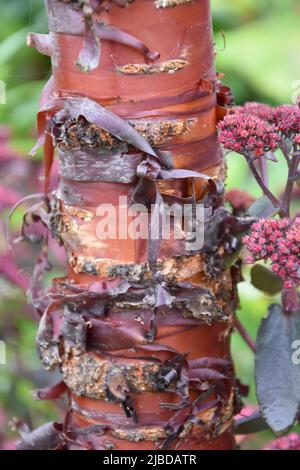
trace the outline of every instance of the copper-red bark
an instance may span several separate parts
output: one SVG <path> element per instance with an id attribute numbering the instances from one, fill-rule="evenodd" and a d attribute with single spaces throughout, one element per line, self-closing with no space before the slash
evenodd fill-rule
<path id="1" fill-rule="evenodd" d="M 148 167 L 148 183 L 141 188 L 144 199 L 192 196 L 194 186 L 196 201 L 207 201 L 214 213 L 222 214 L 222 196 L 216 187 L 224 180 L 224 166 L 216 135 L 216 124 L 230 100 L 224 87 L 217 100 L 219 85 L 215 71 L 210 6 L 208 0 L 170 1 L 136 0 L 123 8 L 113 2 L 109 11 L 101 9 L 105 2 L 84 2 L 83 11 L 77 2 L 48 0 L 50 38 L 30 38 L 29 43 L 52 56 L 53 79 L 43 98 L 43 109 L 39 115 L 40 142 L 45 141 L 46 183 L 49 179 L 55 146 L 60 160 L 59 186 L 49 193 L 52 234 L 65 246 L 69 264 L 66 277 L 55 281 L 50 305 L 42 318 L 38 339 L 41 357 L 47 367 L 59 366 L 68 389 L 69 405 L 64 426 L 64 444 L 67 448 L 90 447 L 97 449 L 153 449 L 159 447 L 185 449 L 234 449 L 232 422 L 235 400 L 235 389 L 229 346 L 235 300 L 235 278 L 232 271 L 220 262 L 225 253 L 223 233 L 217 236 L 217 247 L 208 239 L 207 250 L 187 254 L 182 244 L 175 241 L 162 241 L 157 261 L 153 267 L 154 250 L 158 248 L 145 240 L 122 239 L 98 241 L 96 235 L 98 205 L 109 203 L 118 206 L 119 196 L 127 196 L 129 201 L 141 179 L 136 173 L 139 164 L 145 161 L 147 152 L 121 141 L 108 116 L 107 127 L 91 122 L 87 97 L 129 123 L 152 147 L 154 154 L 167 149 L 172 155 L 174 170 L 163 166 L 154 177 Z M 101 46 L 100 64 L 87 72 L 78 68 L 78 56 L 82 59 L 89 40 L 95 66 L 99 35 Z M 79 103 L 81 111 L 76 117 L 65 104 L 70 97 Z M 84 15 L 89 35 L 83 49 Z M 215 219 L 214 231 L 221 230 L 218 221 L 219 214 Z M 177 169 L 191 170 L 195 173 L 175 173 Z M 99 426 L 86 433 L 84 429 L 93 425 Z"/>

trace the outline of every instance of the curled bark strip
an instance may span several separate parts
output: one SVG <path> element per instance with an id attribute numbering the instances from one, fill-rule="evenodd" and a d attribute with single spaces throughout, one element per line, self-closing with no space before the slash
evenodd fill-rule
<path id="1" fill-rule="evenodd" d="M 101 22 L 97 22 L 93 17 L 94 8 L 91 1 L 86 0 L 78 5 L 78 10 L 82 12 L 84 27 L 80 20 L 76 18 L 76 14 L 68 12 L 68 14 L 63 21 L 57 13 L 63 6 L 56 5 L 55 1 L 49 1 L 49 14 L 50 18 L 49 25 L 51 30 L 55 32 L 62 33 L 79 35 L 84 34 L 84 39 L 83 46 L 77 60 L 77 64 L 81 71 L 88 72 L 94 70 L 99 66 L 101 49 L 100 40 L 107 40 L 128 46 L 141 52 L 148 60 L 153 61 L 159 58 L 159 53 L 150 50 L 143 42 L 129 34 L 119 29 Z M 121 0 L 118 0 L 119 7 L 120 6 Z M 67 22 L 68 18 L 71 21 Z"/>
<path id="2" fill-rule="evenodd" d="M 40 100 L 40 108 L 43 108 L 46 104 L 52 97 L 54 93 L 54 84 L 53 75 L 51 75 L 51 76 L 42 90 Z"/>
<path id="3" fill-rule="evenodd" d="M 97 103 L 87 98 L 77 98 L 73 98 L 57 99 L 50 103 L 49 104 L 45 111 L 50 111 L 56 109 L 61 108 L 60 113 L 56 115 L 56 122 L 64 122 L 67 118 L 72 119 L 78 119 L 81 115 L 88 121 L 103 129 L 119 139 L 146 153 L 155 157 L 157 156 L 155 152 L 147 141 L 128 123 Z"/>
<path id="4" fill-rule="evenodd" d="M 203 368 L 199 370 L 193 370 L 191 371 L 189 376 L 191 381 L 194 382 L 198 382 L 196 381 L 202 382 L 206 380 L 215 380 L 213 381 L 221 380 L 225 380 L 227 379 L 225 375 L 221 373 L 208 368 Z"/>
<path id="5" fill-rule="evenodd" d="M 69 356 L 63 357 L 62 369 L 64 381 L 76 395 L 109 401 L 118 401 L 124 403 L 127 399 L 128 393 L 136 394 L 148 392 L 156 392 L 166 390 L 180 396 L 182 401 L 176 405 L 167 403 L 161 404 L 164 408 L 173 409 L 180 409 L 186 406 L 189 396 L 188 387 L 196 387 L 199 382 L 214 382 L 222 380 L 228 380 L 225 375 L 211 369 L 203 369 L 189 371 L 188 363 L 183 355 L 174 353 L 173 358 L 160 364 L 149 361 L 136 365 L 127 361 L 126 365 L 117 362 L 115 355 L 114 363 L 86 353 L 78 355 L 74 350 L 70 350 Z M 164 349 L 163 345 L 157 345 L 159 351 L 159 346 Z M 145 350 L 150 349 L 145 346 Z"/>
<path id="6" fill-rule="evenodd" d="M 221 321 L 224 313 L 218 304 L 214 295 L 210 289 L 196 286 L 191 283 L 185 282 L 170 282 L 164 281 L 164 287 L 151 281 L 138 285 L 136 283 L 127 281 L 120 282 L 111 289 L 109 286 L 102 286 L 102 284 L 96 282 L 90 285 L 81 285 L 73 286 L 67 283 L 62 283 L 57 293 L 50 293 L 49 295 L 53 300 L 71 304 L 75 302 L 81 305 L 81 309 L 85 305 L 91 306 L 94 301 L 99 309 L 99 301 L 104 303 L 105 308 L 112 305 L 112 300 L 117 308 L 130 309 L 135 309 L 138 314 L 139 309 L 155 307 L 157 309 L 164 307 L 165 312 L 171 313 L 173 308 L 179 309 L 182 313 L 183 318 L 193 317 L 199 320 L 203 320 L 206 314 L 208 324 L 213 316 L 218 314 Z M 88 313 L 89 318 L 94 314 Z"/>
<path id="7" fill-rule="evenodd" d="M 60 398 L 63 394 L 67 392 L 67 387 L 63 381 L 60 382 L 47 388 L 39 390 L 33 392 L 33 397 L 39 400 L 51 400 Z"/>
<path id="8" fill-rule="evenodd" d="M 120 428 L 125 428 L 129 426 L 132 426 L 132 422 L 119 410 L 115 413 L 107 413 L 83 407 L 84 406 L 78 404 L 78 398 L 72 395 L 72 408 L 76 414 L 76 415 L 87 418 L 94 421 L 105 423 L 105 425 L 109 422 L 113 424 L 113 428 L 117 429 Z M 139 426 L 150 426 L 148 425 L 162 426 L 163 428 L 164 423 L 163 419 L 159 419 L 155 412 L 151 412 L 143 414 L 140 413 L 139 418 Z"/>
<path id="9" fill-rule="evenodd" d="M 107 151 L 120 147 L 120 141 L 110 134 L 102 129 L 87 121 L 82 116 L 76 120 L 66 121 L 65 123 L 55 122 L 55 117 L 52 129 L 52 134 L 55 142 L 61 150 L 83 149 L 87 151 L 93 148 L 100 150 Z M 131 126 L 149 142 L 149 144 L 155 147 L 159 147 L 168 143 L 176 143 L 174 139 L 178 140 L 179 136 L 183 140 L 183 135 L 188 144 L 189 139 L 195 138 L 195 134 L 202 131 L 202 123 L 201 119 L 192 119 L 156 120 L 132 120 L 128 121 Z M 159 155 L 167 151 L 158 150 L 155 152 Z"/>
<path id="10" fill-rule="evenodd" d="M 41 318 L 38 329 L 36 339 L 37 351 L 42 362 L 45 368 L 49 370 L 52 369 L 61 363 L 60 353 L 58 346 L 58 341 L 55 339 L 53 317 L 49 314 L 54 307 L 56 303 L 50 303 Z"/>
<path id="11" fill-rule="evenodd" d="M 63 347 L 68 350 L 70 348 L 74 348 L 77 352 L 82 352 L 86 351 L 87 339 L 87 334 L 88 330 L 91 326 L 91 324 L 85 320 L 85 318 L 81 315 L 76 314 L 66 308 L 64 310 L 64 322 L 62 326 L 61 333 L 64 339 L 64 343 Z"/>
<path id="12" fill-rule="evenodd" d="M 46 200 L 33 206 L 25 213 L 23 223 L 27 226 L 38 221 L 41 221 L 45 227 L 50 228 L 49 221 L 50 220 L 49 213 L 49 208 L 47 203 L 48 201 Z"/>
<path id="13" fill-rule="evenodd" d="M 137 176 L 141 178 L 142 184 L 144 179 L 154 181 L 161 179 L 165 180 L 172 179 L 200 178 L 206 181 L 211 185 L 215 192 L 217 191 L 216 183 L 211 177 L 206 174 L 195 171 L 182 169 L 164 168 L 164 163 L 160 160 L 162 158 L 162 154 L 160 152 L 160 158 L 156 156 L 151 155 L 141 162 L 141 163 L 137 168 Z M 138 186 L 136 191 L 141 191 Z"/>
<path id="14" fill-rule="evenodd" d="M 232 366 L 230 362 L 226 359 L 218 358 L 208 358 L 202 357 L 204 358 L 200 358 L 193 360 L 189 360 L 189 364 L 191 368 L 192 369 L 200 367 L 205 368 L 209 368 L 214 366 L 226 368 L 232 368 Z"/>
<path id="15" fill-rule="evenodd" d="M 89 5 L 91 9 L 95 12 L 98 12 L 103 10 L 107 11 L 111 8 L 111 4 L 115 3 L 117 5 L 120 7 L 125 7 L 129 4 L 133 2 L 135 0 L 53 0 L 61 3 L 68 4 L 73 8 L 77 10 L 79 10 L 83 9 L 85 5 Z"/>
<path id="16" fill-rule="evenodd" d="M 48 34 L 44 34 L 28 33 L 27 38 L 27 46 L 35 49 L 42 54 L 51 57 L 53 53 L 53 45 L 51 40 L 51 36 Z"/>
<path id="17" fill-rule="evenodd" d="M 131 286 L 130 282 L 126 280 L 123 281 L 119 279 L 115 281 L 104 281 L 94 282 L 90 284 L 84 285 L 77 284 L 77 285 L 70 284 L 67 282 L 63 282 L 57 287 L 61 287 L 58 292 L 50 295 L 52 299 L 56 300 L 60 300 L 65 302 L 84 301 L 95 299 L 100 300 L 109 299 L 113 299 L 123 294 L 127 293 Z M 142 290 L 141 285 L 138 289 Z"/>
<path id="18" fill-rule="evenodd" d="M 127 33 L 116 28 L 110 25 L 105 24 L 100 22 L 96 24 L 96 29 L 98 33 L 100 39 L 108 40 L 111 41 L 126 45 L 139 51 L 148 59 L 151 61 L 157 60 L 160 56 L 159 52 L 155 52 L 150 50 L 143 42 Z"/>
<path id="19" fill-rule="evenodd" d="M 216 403 L 214 401 L 210 401 L 207 403 L 206 399 L 210 398 L 214 391 L 214 384 L 205 391 L 200 394 L 197 399 L 187 402 L 184 407 L 180 408 L 171 418 L 165 426 L 165 428 L 168 432 L 169 436 L 161 445 L 162 449 L 168 449 L 172 444 L 176 440 L 181 437 L 186 437 L 190 433 L 192 428 L 191 426 L 193 419 L 195 422 L 196 412 L 196 407 L 198 412 L 200 411 L 199 406 L 201 402 L 202 411 L 206 409 L 212 409 Z M 199 419 L 197 416 L 197 424 L 202 425 L 204 424 L 204 421 Z"/>
<path id="20" fill-rule="evenodd" d="M 46 295 L 48 290 L 48 289 L 43 286 L 42 282 L 44 274 L 52 269 L 52 266 L 48 258 L 48 254 L 47 250 L 44 246 L 37 258 L 33 273 L 30 280 L 29 287 L 27 291 L 27 299 L 28 303 L 34 307 L 37 313 L 41 316 L 47 307 L 49 303 Z"/>
<path id="21" fill-rule="evenodd" d="M 88 334 L 87 342 L 89 347 L 90 348 L 96 351 L 125 349 L 136 346 L 140 344 L 147 343 L 147 329 L 134 324 L 130 330 L 126 327 L 112 322 L 96 319 L 92 319 L 91 322 L 92 326 Z"/>
<path id="22" fill-rule="evenodd" d="M 234 104 L 234 96 L 233 96 L 231 88 L 220 83 L 217 92 L 217 101 L 218 105 L 224 108 L 226 113 L 226 109 L 230 111 L 230 108 L 232 108 Z"/>
<path id="23" fill-rule="evenodd" d="M 89 72 L 94 69 L 98 67 L 100 59 L 101 49 L 100 42 L 93 19 L 92 15 L 93 11 L 88 1 L 85 1 L 82 8 L 84 20 L 84 35 L 83 46 L 80 52 L 79 56 L 77 60 L 77 64 L 81 71 L 85 72 Z"/>
<path id="24" fill-rule="evenodd" d="M 23 433 L 21 440 L 18 441 L 16 446 L 17 450 L 52 450 L 57 448 L 62 441 L 61 429 L 57 430 L 53 422 L 45 424 L 33 431 L 26 434 Z"/>
<path id="25" fill-rule="evenodd" d="M 64 339 L 64 347 L 66 353 L 58 359 L 57 352 L 61 348 L 54 339 L 53 324 L 48 315 L 49 308 L 41 321 L 37 340 L 39 346 L 41 357 L 46 367 L 51 367 L 62 360 L 62 369 L 65 383 L 77 394 L 93 398 L 103 398 L 114 401 L 119 400 L 124 404 L 126 412 L 135 419 L 134 410 L 128 401 L 127 392 L 140 393 L 144 391 L 155 391 L 167 389 L 183 397 L 184 403 L 187 398 L 188 372 L 188 364 L 183 356 L 178 355 L 175 351 L 162 345 L 144 346 L 140 342 L 137 347 L 150 351 L 168 351 L 175 357 L 161 364 L 149 359 L 141 365 L 121 365 L 116 363 L 116 355 L 113 362 L 97 359 L 91 355 L 81 354 L 86 348 L 81 348 L 82 340 L 78 336 L 79 331 L 73 335 L 72 330 L 67 331 L 65 326 L 62 332 Z M 76 325 L 76 315 L 72 313 L 72 317 L 68 316 L 68 323 L 72 322 Z M 212 377 L 204 376 L 207 381 Z M 115 338 L 111 332 L 111 339 Z M 78 321 L 81 318 L 77 315 Z"/>
<path id="26" fill-rule="evenodd" d="M 143 441 L 156 443 L 164 449 L 175 449 L 179 447 L 180 442 L 185 440 L 191 435 L 199 435 L 199 428 L 201 436 L 204 428 L 208 432 L 210 429 L 210 434 L 215 436 L 219 435 L 232 424 L 230 419 L 214 429 L 214 426 L 209 423 L 209 417 L 215 411 L 216 400 L 210 404 L 206 403 L 201 406 L 201 411 L 199 408 L 199 414 L 201 412 L 202 420 L 198 419 L 196 424 L 193 419 L 185 423 L 174 425 L 167 428 L 160 424 L 152 425 L 140 425 L 133 427 L 127 426 L 125 427 L 116 425 L 112 427 L 108 426 L 89 426 L 80 430 L 80 432 L 74 431 L 70 427 L 69 435 L 76 439 L 76 436 L 81 437 L 89 435 L 90 439 L 93 434 L 100 436 L 104 434 L 107 436 L 107 442 L 115 437 L 121 440 L 129 442 L 139 442 Z M 103 449 L 113 448 L 113 442 L 111 442 L 112 447 L 106 447 L 102 440 Z M 97 441 L 97 448 L 100 449 L 100 438 Z"/>
<path id="27" fill-rule="evenodd" d="M 161 366 L 150 362 L 142 364 L 128 364 L 124 365 L 101 359 L 89 354 L 74 355 L 74 351 L 70 351 L 70 356 L 63 357 L 62 368 L 63 378 L 69 389 L 73 391 L 75 394 L 96 399 L 103 399 L 114 402 L 124 402 L 128 393 L 154 392 L 163 389 L 161 382 L 157 380 L 161 372 Z"/>
<path id="28" fill-rule="evenodd" d="M 25 233 L 25 226 L 28 225 L 27 218 L 30 213 L 33 218 L 37 217 L 48 227 L 48 219 L 46 211 L 45 211 L 42 206 L 48 203 L 43 193 L 37 193 L 23 198 L 16 203 L 11 209 L 8 216 L 7 233 L 7 239 L 9 248 L 13 254 L 11 242 L 11 238 L 10 229 L 11 221 L 16 211 L 22 204 L 36 200 L 41 201 L 36 205 L 32 206 L 32 208 L 25 212 L 21 229 L 21 233 L 20 237 L 14 240 L 14 243 L 18 243 L 25 239 L 28 241 L 40 241 L 33 238 Z"/>
<path id="29" fill-rule="evenodd" d="M 81 115 L 88 121 L 93 123 L 119 139 L 124 141 L 142 151 L 153 156 L 157 155 L 148 142 L 129 124 L 110 111 L 93 101 L 86 98 L 77 98 L 51 98 L 40 110 L 38 114 L 38 139 L 36 144 L 29 154 L 34 155 L 39 147 L 44 145 L 45 165 L 45 186 L 46 192 L 49 188 L 49 180 L 54 154 L 54 147 L 50 134 L 49 136 L 51 118 L 57 113 L 56 120 L 62 119 L 64 122 L 69 116 L 69 119 L 78 119 Z M 47 91 L 51 90 L 51 83 Z"/>
<path id="30" fill-rule="evenodd" d="M 130 321 L 130 315 L 127 315 L 126 322 L 126 326 L 123 326 L 122 319 L 111 321 L 108 319 L 100 319 L 91 317 L 88 313 L 93 307 L 89 307 L 87 311 L 83 311 L 83 316 L 85 320 L 78 314 L 65 314 L 61 332 L 65 345 L 69 347 L 73 347 L 78 351 L 92 350 L 101 353 L 108 352 L 113 350 L 118 351 L 130 348 L 137 348 L 150 343 L 149 332 L 151 329 L 151 322 L 153 318 L 153 312 L 149 309 L 146 315 L 142 315 L 139 310 L 135 307 L 135 316 Z M 178 314 L 177 326 L 179 331 L 185 332 L 197 327 L 204 322 L 202 319 L 195 321 L 182 317 L 182 313 L 177 310 L 164 311 L 164 315 L 169 315 L 173 317 L 172 313 Z M 156 328 L 164 326 L 166 322 L 162 322 L 162 316 L 156 315 Z M 98 306 L 96 310 L 101 310 Z M 165 334 L 162 338 L 169 335 Z M 179 319 L 181 315 L 181 322 Z"/>
<path id="31" fill-rule="evenodd" d="M 62 369 L 65 382 L 74 393 L 96 399 L 118 400 L 126 404 L 128 413 L 128 402 L 127 393 L 141 393 L 147 391 L 151 392 L 165 390 L 179 395 L 183 400 L 176 405 L 172 404 L 162 404 L 165 408 L 178 409 L 185 407 L 188 399 L 188 386 L 198 388 L 198 384 L 205 381 L 214 381 L 226 380 L 229 378 L 220 372 L 199 366 L 195 362 L 192 369 L 184 356 L 179 354 L 174 350 L 161 344 L 144 345 L 142 340 L 135 346 L 146 351 L 167 351 L 172 354 L 172 359 L 159 363 L 145 358 L 141 364 L 136 365 L 134 356 L 129 356 L 134 363 L 127 362 L 123 365 L 116 360 L 118 356 L 114 355 L 114 362 L 97 356 L 82 353 L 83 350 L 76 341 L 71 344 L 69 340 L 70 336 L 62 333 L 65 338 L 64 347 L 68 352 L 63 356 Z M 101 340 L 96 349 L 88 342 L 90 350 L 101 349 Z M 208 363 L 209 359 L 205 359 L 204 366 Z M 108 333 L 113 341 L 113 333 Z M 76 322 L 76 315 L 72 314 L 75 322 Z M 95 339 L 98 331 L 94 331 Z M 114 350 L 114 344 L 110 344 Z M 133 344 L 127 346 L 132 348 Z M 100 335 L 104 333 L 100 330 Z"/>
<path id="32" fill-rule="evenodd" d="M 38 136 L 37 141 L 35 145 L 29 153 L 29 156 L 34 156 L 39 148 L 42 146 L 44 147 L 44 154 L 45 186 L 45 193 L 49 192 L 50 180 L 50 175 L 52 167 L 54 156 L 54 146 L 51 137 L 49 133 L 50 127 L 51 108 L 47 106 L 48 100 L 46 104 L 45 101 L 48 97 L 52 98 L 53 92 L 53 81 L 52 76 L 46 85 L 43 90 L 40 103 L 41 103 L 41 109 L 38 113 L 37 118 L 37 130 Z"/>
<path id="33" fill-rule="evenodd" d="M 7 233 L 7 238 L 9 247 L 15 257 L 14 251 L 10 242 L 11 237 L 10 232 L 10 228 L 11 220 L 16 210 L 23 204 L 30 201 L 38 200 L 41 201 L 31 207 L 24 213 L 21 229 L 20 236 L 14 240 L 15 244 L 25 241 L 31 243 L 39 243 L 43 241 L 43 245 L 36 261 L 29 283 L 27 294 L 27 300 L 35 308 L 38 313 L 42 314 L 48 303 L 45 295 L 46 291 L 42 285 L 42 279 L 45 272 L 51 270 L 52 266 L 48 259 L 47 240 L 47 232 L 40 235 L 29 233 L 27 233 L 27 228 L 37 222 L 41 222 L 46 229 L 50 229 L 50 220 L 48 202 L 46 198 L 43 194 L 36 194 L 26 197 L 17 202 L 11 210 L 8 218 Z"/>
<path id="34" fill-rule="evenodd" d="M 200 178 L 206 180 L 213 187 L 215 192 L 217 192 L 217 187 L 215 181 L 207 175 L 189 170 L 168 168 L 164 169 L 158 157 L 149 156 L 137 167 L 137 176 L 141 179 L 132 197 L 132 202 L 137 202 L 137 195 L 152 192 L 155 194 L 155 200 L 154 211 L 151 217 L 149 229 L 148 252 L 148 260 L 151 271 L 155 279 L 157 268 L 157 260 L 159 256 L 161 246 L 162 234 L 162 214 L 161 207 L 163 203 L 163 198 L 159 191 L 156 181 L 158 179 L 173 179 Z M 193 231 L 196 222 L 195 220 L 192 221 Z M 152 182 L 152 189 L 149 185 L 148 180 Z"/>

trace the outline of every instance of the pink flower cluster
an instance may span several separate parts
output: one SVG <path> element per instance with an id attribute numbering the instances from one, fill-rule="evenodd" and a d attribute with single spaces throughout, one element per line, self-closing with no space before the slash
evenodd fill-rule
<path id="1" fill-rule="evenodd" d="M 283 437 L 278 438 L 269 443 L 264 449 L 265 450 L 300 450 L 300 435 L 296 433 L 292 433 L 288 435 Z"/>
<path id="2" fill-rule="evenodd" d="M 287 137 L 291 137 L 292 135 L 296 135 L 299 140 L 300 128 L 300 109 L 298 106 L 290 104 L 291 105 L 283 105 L 273 108 L 268 118 L 269 122 L 275 125 L 278 130 L 282 134 Z"/>
<path id="3" fill-rule="evenodd" d="M 236 106 L 235 108 L 236 112 L 238 112 L 248 114 L 252 114 L 262 119 L 267 120 L 270 115 L 272 111 L 272 107 L 266 104 L 258 102 L 247 102 L 242 106 Z"/>
<path id="4" fill-rule="evenodd" d="M 251 264 L 259 260 L 270 261 L 272 270 L 275 273 L 284 281 L 284 288 L 290 289 L 296 286 L 300 285 L 300 218 L 297 218 L 293 221 L 286 218 L 284 219 L 273 219 L 269 220 L 263 219 L 252 225 L 251 233 L 243 238 L 243 242 L 251 254 L 245 261 Z"/>
<path id="5" fill-rule="evenodd" d="M 277 132 L 281 138 L 293 139 L 293 143 L 300 146 L 300 109 L 299 105 L 287 104 L 278 106 L 273 108 L 267 104 L 256 102 L 247 102 L 242 106 L 236 106 L 234 109 L 237 114 L 245 114 L 255 116 L 274 126 L 275 132 Z"/>
<path id="6" fill-rule="evenodd" d="M 238 113 L 228 115 L 218 124 L 219 136 L 219 141 L 225 148 L 250 157 L 251 158 L 256 158 L 262 156 L 267 152 L 277 148 L 280 135 L 276 130 L 275 126 L 252 114 Z"/>

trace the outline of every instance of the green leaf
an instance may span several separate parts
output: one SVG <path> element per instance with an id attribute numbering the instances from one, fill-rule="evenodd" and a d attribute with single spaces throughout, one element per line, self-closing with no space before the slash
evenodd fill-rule
<path id="1" fill-rule="evenodd" d="M 257 337 L 257 348 L 255 366 L 255 372 L 257 395 L 261 413 L 263 417 L 271 428 L 276 433 L 282 433 L 292 426 L 294 422 L 299 408 L 300 400 L 300 366 L 293 362 L 293 355 L 294 351 L 293 346 L 294 342 L 300 338 L 300 314 L 296 313 L 288 315 L 284 314 L 280 305 L 274 304 L 269 307 L 269 313 L 267 318 L 263 319 Z"/>
<path id="2" fill-rule="evenodd" d="M 278 208 L 275 207 L 271 202 L 267 196 L 263 196 L 263 197 L 258 199 L 249 207 L 248 212 L 249 215 L 258 218 L 256 219 L 265 218 L 269 218 L 273 216 L 278 212 Z"/>
<path id="3" fill-rule="evenodd" d="M 257 96 L 264 96 L 266 101 L 276 103 L 291 102 L 292 82 L 299 78 L 300 66 L 298 44 L 299 26 L 298 16 L 292 6 L 289 7 L 282 1 L 281 12 L 273 10 L 273 4 L 268 14 L 254 21 L 249 22 L 234 30 L 226 31 L 227 49 L 217 55 L 217 67 L 229 77 L 237 75 L 240 81 L 251 90 L 255 90 Z"/>
<path id="4" fill-rule="evenodd" d="M 27 32 L 27 28 L 22 28 L 22 29 L 10 35 L 10 36 L 0 43 L 0 65 L 1 65 L 10 60 L 11 60 L 12 57 L 22 46 L 23 48 L 25 43 L 24 38 L 25 37 Z"/>
<path id="5" fill-rule="evenodd" d="M 258 289 L 271 295 L 275 295 L 281 291 L 283 286 L 281 279 L 274 273 L 266 267 L 260 264 L 255 264 L 251 270 L 251 284 Z"/>

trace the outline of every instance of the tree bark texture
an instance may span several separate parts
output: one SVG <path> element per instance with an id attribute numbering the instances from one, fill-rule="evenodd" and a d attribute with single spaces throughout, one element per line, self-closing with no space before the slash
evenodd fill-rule
<path id="1" fill-rule="evenodd" d="M 237 270 L 224 264 L 229 235 L 224 221 L 228 215 L 223 207 L 222 184 L 224 180 L 225 168 L 216 135 L 216 122 L 224 114 L 229 100 L 225 88 L 220 87 L 214 67 L 214 53 L 209 0 L 136 0 L 132 2 L 86 2 L 47 0 L 50 35 L 29 34 L 28 44 L 51 56 L 53 76 L 44 90 L 38 116 L 39 144 L 44 144 L 46 192 L 49 203 L 49 226 L 53 236 L 64 246 L 69 261 L 65 278 L 54 279 L 48 304 L 42 315 L 37 340 L 40 356 L 46 368 L 60 368 L 63 383 L 56 388 L 67 392 L 66 418 L 61 428 L 64 448 L 121 449 L 234 449 L 233 417 L 236 406 L 236 388 L 229 347 L 236 297 Z M 171 201 L 202 203 L 213 211 L 206 224 L 204 248 L 188 253 L 183 242 L 174 239 L 157 241 L 118 236 L 116 240 L 101 240 L 97 237 L 98 207 L 109 203 L 119 209 L 119 196 L 124 202 L 122 209 L 127 214 L 130 200 L 148 205 Z M 54 150 L 59 161 L 59 180 L 56 188 L 51 187 L 51 172 Z M 149 224 L 155 225 L 160 216 L 153 213 Z"/>

